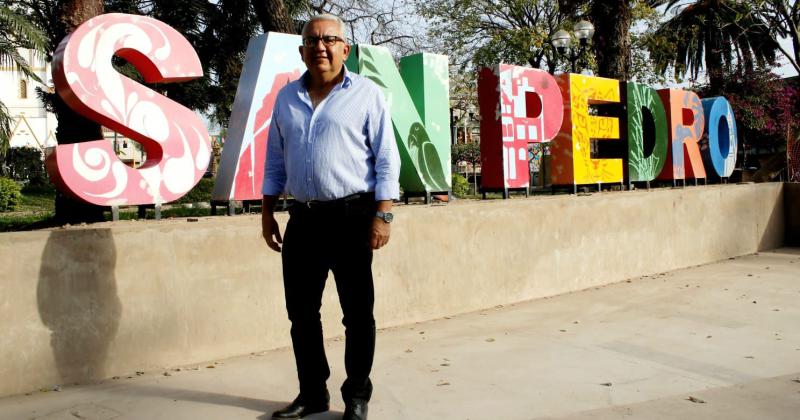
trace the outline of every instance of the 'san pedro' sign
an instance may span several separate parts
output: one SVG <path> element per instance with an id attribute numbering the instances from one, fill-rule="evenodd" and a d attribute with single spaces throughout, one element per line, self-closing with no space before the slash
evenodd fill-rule
<path id="1" fill-rule="evenodd" d="M 550 142 L 554 184 L 569 185 L 729 177 L 735 165 L 737 144 L 736 123 L 729 103 L 722 97 L 701 100 L 695 93 L 676 89 L 657 90 L 635 83 L 575 74 L 551 75 L 541 70 L 503 64 L 479 71 L 478 88 L 481 117 L 482 187 L 488 190 L 529 187 L 528 144 Z M 184 37 L 165 24 L 149 17 L 121 14 L 108 14 L 89 19 L 61 42 L 54 57 L 53 76 L 58 94 L 78 113 L 141 143 L 148 160 L 140 168 L 125 167 L 105 140 L 58 146 L 45 162 L 52 179 L 62 191 L 88 203 L 105 206 L 167 203 L 185 195 L 199 180 L 209 164 L 209 136 L 200 118 L 188 109 L 116 72 L 110 63 L 113 55 L 124 57 L 137 68 L 147 82 L 182 82 L 202 76 L 202 68 L 196 53 Z M 357 44 L 347 61 L 348 69 L 369 78 L 382 88 L 389 106 L 402 163 L 400 184 L 407 193 L 442 193 L 451 189 L 450 135 L 448 61 L 446 56 L 422 53 L 403 58 L 398 69 L 387 48 Z M 296 47 L 301 44 L 300 36 L 269 32 L 251 40 L 233 107 L 213 196 L 219 200 L 250 200 L 259 198 L 272 109 L 279 89 L 302 74 L 305 69 Z M 593 156 L 592 145 L 594 141 L 625 142 L 627 153 L 605 159 Z M 612 116 L 593 115 L 589 107 L 599 104 L 618 104 L 618 111 Z M 698 148 L 698 141 L 707 134 L 708 147 Z"/>

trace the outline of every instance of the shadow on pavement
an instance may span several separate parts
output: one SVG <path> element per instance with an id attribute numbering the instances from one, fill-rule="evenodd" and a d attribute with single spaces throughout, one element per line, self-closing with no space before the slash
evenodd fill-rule
<path id="1" fill-rule="evenodd" d="M 116 390 L 130 396 L 143 396 L 194 402 L 217 405 L 233 406 L 264 413 L 255 418 L 259 420 L 270 420 L 273 412 L 288 405 L 291 401 L 275 401 L 218 393 L 167 387 L 131 384 L 123 389 Z M 339 420 L 343 413 L 336 410 L 304 417 L 308 420 Z"/>
<path id="2" fill-rule="evenodd" d="M 788 247 L 785 247 L 781 248 L 773 249 L 766 251 L 762 251 L 762 253 L 768 254 L 772 254 L 800 256 L 800 247 L 796 247 L 792 248 Z"/>

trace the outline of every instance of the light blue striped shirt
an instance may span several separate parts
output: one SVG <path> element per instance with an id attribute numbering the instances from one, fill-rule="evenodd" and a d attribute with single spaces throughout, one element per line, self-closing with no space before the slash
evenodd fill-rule
<path id="1" fill-rule="evenodd" d="M 343 82 L 335 86 L 324 100 L 314 110 L 305 83 L 308 71 L 301 78 L 286 85 L 279 93 L 276 99 L 269 133 L 262 191 L 263 195 L 278 195 L 285 191 L 301 202 L 316 200 L 327 201 L 362 192 L 375 192 L 376 200 L 399 199 L 399 186 L 400 160 L 389 112 L 382 92 L 374 82 L 348 71 L 345 66 Z"/>

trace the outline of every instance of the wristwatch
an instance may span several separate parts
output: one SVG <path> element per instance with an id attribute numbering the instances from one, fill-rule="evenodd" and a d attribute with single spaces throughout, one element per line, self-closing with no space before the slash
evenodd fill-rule
<path id="1" fill-rule="evenodd" d="M 393 214 L 390 212 L 388 212 L 376 211 L 375 217 L 381 219 L 386 223 L 391 223 L 393 220 Z"/>

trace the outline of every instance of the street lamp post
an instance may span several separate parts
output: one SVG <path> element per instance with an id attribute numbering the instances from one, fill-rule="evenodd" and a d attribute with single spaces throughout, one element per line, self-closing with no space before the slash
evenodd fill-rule
<path id="1" fill-rule="evenodd" d="M 565 55 L 571 64 L 571 72 L 576 73 L 576 62 L 583 56 L 591 38 L 594 35 L 595 29 L 591 22 L 583 20 L 574 25 L 574 36 L 579 40 L 579 46 L 576 52 L 576 48 L 570 47 L 573 35 L 563 29 L 559 30 L 552 36 L 551 41 L 553 46 L 560 55 Z"/>
<path id="2" fill-rule="evenodd" d="M 475 109 L 474 105 L 470 104 L 466 108 L 463 115 L 464 129 L 464 142 L 467 143 L 469 138 L 468 136 L 470 120 L 474 118 Z"/>

